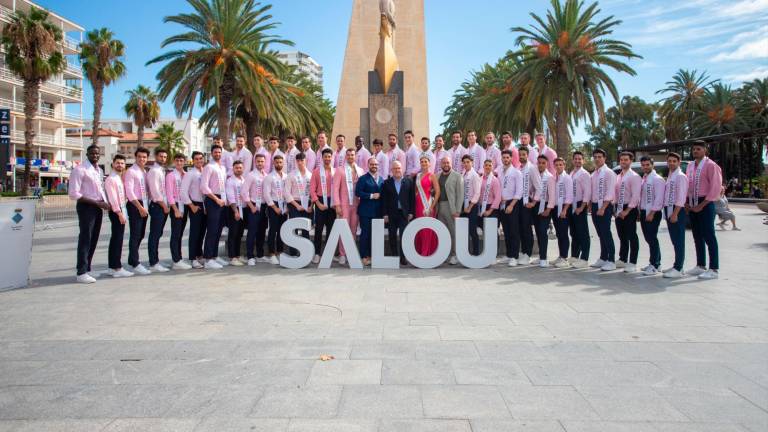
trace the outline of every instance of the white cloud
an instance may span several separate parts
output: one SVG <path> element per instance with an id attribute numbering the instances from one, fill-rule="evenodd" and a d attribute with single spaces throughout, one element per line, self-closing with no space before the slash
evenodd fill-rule
<path id="1" fill-rule="evenodd" d="M 760 39 L 738 45 L 733 51 L 727 52 L 722 52 L 716 55 L 711 61 L 716 62 L 735 60 L 742 60 L 768 58 L 768 35 L 763 34 Z"/>
<path id="2" fill-rule="evenodd" d="M 764 13 L 768 8 L 768 0 L 741 0 L 719 9 L 719 12 L 724 15 L 728 16 L 749 15 L 757 13 Z"/>
<path id="3" fill-rule="evenodd" d="M 764 67 L 759 67 L 751 71 L 737 74 L 729 75 L 725 77 L 726 80 L 733 83 L 739 83 L 747 81 L 751 81 L 755 79 L 760 79 L 768 76 L 768 66 Z"/>

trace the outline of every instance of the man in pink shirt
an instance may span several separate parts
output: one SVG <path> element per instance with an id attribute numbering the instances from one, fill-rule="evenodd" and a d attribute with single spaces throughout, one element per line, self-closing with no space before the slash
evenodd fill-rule
<path id="1" fill-rule="evenodd" d="M 296 169 L 296 157 L 301 151 L 296 145 L 296 140 L 293 135 L 289 135 L 285 140 L 286 144 L 285 159 L 285 164 L 286 166 L 285 171 L 287 175 L 291 175 Z"/>
<path id="2" fill-rule="evenodd" d="M 534 229 L 539 250 L 539 267 L 544 268 L 549 267 L 549 263 L 547 259 L 548 245 L 548 231 L 553 205 L 549 202 L 551 189 L 554 185 L 553 181 L 554 177 L 547 169 L 548 160 L 546 156 L 540 155 L 536 160 L 537 173 L 540 180 L 534 196 L 534 200 L 537 204 L 534 208 Z"/>
<path id="3" fill-rule="evenodd" d="M 540 183 L 540 178 L 537 167 L 529 160 L 529 147 L 523 145 L 519 150 L 519 154 L 521 178 L 521 204 L 519 215 L 520 244 L 521 242 L 520 253 L 518 262 L 521 266 L 530 264 L 533 247 L 533 234 L 532 229 L 534 222 L 534 218 L 537 213 L 537 203 L 536 199 Z"/>
<path id="4" fill-rule="evenodd" d="M 455 172 L 459 173 L 463 173 L 463 156 L 467 154 L 467 150 L 462 144 L 462 133 L 459 131 L 454 131 L 451 135 L 451 143 L 452 147 L 448 150 L 451 161 L 452 168 Z"/>
<path id="5" fill-rule="evenodd" d="M 245 206 L 242 197 L 242 192 L 245 181 L 243 175 L 243 165 L 241 161 L 236 161 L 233 165 L 233 175 L 227 179 L 225 186 L 225 191 L 228 208 L 224 211 L 229 213 L 227 219 L 228 231 L 226 245 L 228 253 L 229 264 L 233 266 L 241 266 L 245 264 L 240 258 L 241 245 L 245 222 L 244 219 Z"/>
<path id="6" fill-rule="evenodd" d="M 462 211 L 460 217 L 468 219 L 468 232 L 470 253 L 476 255 L 480 255 L 480 243 L 477 228 L 479 224 L 479 216 L 477 207 L 481 191 L 480 192 L 481 179 L 474 167 L 474 162 L 471 154 L 465 154 L 462 158 L 463 169 L 462 176 L 463 180 L 464 196 Z"/>
<path id="7" fill-rule="evenodd" d="M 615 246 L 611 229 L 611 221 L 614 210 L 616 175 L 606 164 L 606 152 L 598 148 L 593 151 L 592 157 L 596 168 L 591 175 L 591 211 L 593 223 L 600 241 L 600 258 L 589 267 L 598 268 L 602 271 L 616 270 L 615 257 Z"/>
<path id="8" fill-rule="evenodd" d="M 226 168 L 228 177 L 233 175 L 232 168 L 234 161 L 241 161 L 243 165 L 244 175 L 251 171 L 253 156 L 251 152 L 245 147 L 246 139 L 245 135 L 237 134 L 235 141 L 235 148 L 231 151 L 225 153 L 222 157 L 224 165 Z"/>
<path id="9" fill-rule="evenodd" d="M 296 170 L 287 176 L 285 198 L 287 205 L 289 218 L 305 218 L 312 221 L 311 190 L 312 172 L 305 167 L 306 157 L 302 154 L 296 157 Z M 305 230 L 298 230 L 299 234 L 309 240 L 309 231 Z M 289 251 L 291 255 L 298 256 L 298 251 L 291 247 Z"/>
<path id="10" fill-rule="evenodd" d="M 526 133 L 522 133 L 519 138 L 520 143 L 519 144 L 519 149 L 524 147 L 528 149 L 528 160 L 531 161 L 536 160 L 538 153 L 535 147 L 531 145 L 531 139 L 530 134 Z"/>
<path id="11" fill-rule="evenodd" d="M 333 164 L 335 168 L 339 168 L 344 166 L 345 162 L 346 155 L 345 136 L 340 134 L 335 137 L 335 146 L 333 156 Z"/>
<path id="12" fill-rule="evenodd" d="M 645 155 L 641 159 L 641 164 L 644 175 L 642 179 L 640 198 L 640 222 L 641 228 L 644 238 L 650 249 L 650 254 L 649 265 L 642 269 L 644 275 L 648 276 L 652 276 L 660 273 L 661 257 L 661 251 L 657 235 L 662 216 L 662 211 L 664 200 L 665 180 L 655 172 L 653 159 Z"/>
<path id="13" fill-rule="evenodd" d="M 283 223 L 287 220 L 286 183 L 286 176 L 283 172 L 283 167 L 284 161 L 282 155 L 275 156 L 272 172 L 267 176 L 264 182 L 264 199 L 268 208 L 267 211 L 269 222 L 269 229 L 267 239 L 268 251 L 270 255 L 269 262 L 274 265 L 279 265 L 278 255 L 283 251 L 283 244 L 280 235 L 280 230 Z"/>
<path id="14" fill-rule="evenodd" d="M 335 208 L 337 219 L 346 219 L 349 225 L 354 238 L 356 235 L 358 224 L 357 204 L 359 200 L 355 195 L 355 187 L 359 178 L 363 175 L 362 169 L 355 164 L 355 149 L 346 149 L 346 163 L 342 168 L 337 168 L 333 178 L 332 197 L 333 204 Z M 339 244 L 339 263 L 343 265 L 346 264 L 346 255 L 343 246 Z"/>
<path id="15" fill-rule="evenodd" d="M 639 250 L 639 239 L 637 233 L 637 225 L 642 178 L 630 168 L 635 155 L 630 152 L 622 152 L 619 157 L 619 162 L 622 170 L 617 179 L 615 189 L 616 204 L 615 215 L 616 227 L 620 242 L 619 259 L 616 263 L 616 268 L 623 268 L 626 273 L 635 273 Z"/>
<path id="16" fill-rule="evenodd" d="M 149 198 L 145 168 L 149 156 L 149 152 L 146 148 L 140 147 L 134 152 L 135 162 L 124 174 L 123 179 L 127 198 L 129 205 L 127 206 L 130 232 L 129 235 L 129 247 L 128 264 L 133 268 L 133 272 L 142 275 L 146 275 L 152 272 L 142 265 L 139 258 L 139 247 L 145 235 L 147 222 L 149 214 Z"/>
<path id="17" fill-rule="evenodd" d="M 110 207 L 108 215 L 111 223 L 111 234 L 108 251 L 108 271 L 114 278 L 129 277 L 134 274 L 122 268 L 121 258 L 125 227 L 127 222 L 126 199 L 124 187 L 122 180 L 122 175 L 125 170 L 125 156 L 117 154 L 113 157 L 112 166 L 112 173 L 107 178 L 104 183 L 107 197 Z"/>
<path id="18" fill-rule="evenodd" d="M 415 177 L 420 170 L 420 156 L 422 152 L 416 144 L 414 140 L 414 135 L 412 131 L 408 130 L 404 134 L 405 144 L 404 142 L 406 163 L 405 168 L 405 175 L 408 177 Z"/>
<path id="19" fill-rule="evenodd" d="M 555 164 L 556 174 L 551 177 L 549 189 L 548 207 L 554 210 L 551 214 L 551 218 L 554 226 L 558 242 L 558 248 L 559 256 L 552 264 L 557 268 L 568 268 L 572 265 L 568 262 L 569 245 L 568 228 L 568 216 L 570 212 L 570 208 L 573 203 L 573 181 L 569 174 L 565 172 L 565 160 L 561 158 L 555 158 Z"/>
<path id="20" fill-rule="evenodd" d="M 267 149 L 264 145 L 263 137 L 258 133 L 254 135 L 253 142 L 254 147 L 253 154 L 253 158 L 252 169 L 256 164 L 256 155 L 261 154 L 264 158 L 264 168 L 267 173 L 269 173 L 268 167 L 269 168 L 272 166 L 267 161 L 269 157 L 269 153 Z"/>
<path id="21" fill-rule="evenodd" d="M 509 150 L 512 155 L 512 159 L 511 163 L 514 168 L 519 168 L 520 164 L 518 152 L 517 148 L 514 145 L 512 133 L 506 130 L 501 136 L 502 146 L 501 150 Z"/>
<path id="22" fill-rule="evenodd" d="M 444 157 L 450 157 L 449 151 L 444 148 L 445 144 L 443 135 L 439 134 L 435 136 L 434 141 L 435 147 L 433 151 L 433 158 L 434 172 L 437 176 L 441 171 L 440 162 Z M 381 165 L 380 168 L 381 171 Z"/>
<path id="23" fill-rule="evenodd" d="M 556 152 L 552 148 L 548 147 L 545 133 L 536 133 L 535 138 L 537 148 L 535 149 L 536 157 L 544 155 L 548 160 L 547 169 L 551 174 L 555 174 L 554 161 L 558 156 Z"/>
<path id="24" fill-rule="evenodd" d="M 314 240 L 315 254 L 313 258 L 313 263 L 318 264 L 320 261 L 323 243 L 323 230 L 326 236 L 330 233 L 334 223 L 336 215 L 332 199 L 333 180 L 335 172 L 332 162 L 333 151 L 330 149 L 324 149 L 322 153 L 321 166 L 315 169 L 312 174 L 310 188 L 310 195 L 315 207 L 315 215 L 316 219 Z M 381 143 L 381 140 L 374 140 L 374 147 L 376 147 L 376 142 Z"/>
<path id="25" fill-rule="evenodd" d="M 393 161 L 399 161 L 403 170 L 406 165 L 406 155 L 404 151 L 398 147 L 398 137 L 394 134 L 388 134 L 388 149 L 386 152 L 390 172 L 387 174 L 391 176 L 391 172 Z M 382 170 L 382 175 L 386 174 Z M 383 168 L 380 165 L 379 169 Z"/>
<path id="26" fill-rule="evenodd" d="M 273 169 L 273 162 L 276 156 L 280 155 L 283 159 L 283 171 L 285 171 L 285 156 L 282 151 L 279 150 L 279 138 L 275 136 L 269 137 L 266 159 L 265 171 L 271 173 Z"/>
<path id="27" fill-rule="evenodd" d="M 479 219 L 494 218 L 498 220 L 499 207 L 501 200 L 501 191 L 500 182 L 494 173 L 493 163 L 489 158 L 484 162 L 483 169 L 483 173 L 480 186 L 480 196 L 478 202 L 478 210 Z M 497 241 L 497 232 L 489 233 L 483 231 L 483 236 L 493 236 L 495 241 Z M 484 223 L 477 222 L 480 228 L 484 230 Z"/>
<path id="28" fill-rule="evenodd" d="M 587 218 L 591 201 L 591 183 L 590 174 L 583 168 L 584 158 L 583 152 L 575 151 L 572 156 L 572 161 L 574 167 L 570 174 L 573 185 L 573 202 L 569 216 L 569 225 L 571 237 L 571 265 L 576 268 L 585 268 L 589 266 L 590 238 Z"/>
<path id="29" fill-rule="evenodd" d="M 695 163 L 690 163 L 687 168 L 688 188 L 687 192 L 688 200 L 686 207 L 690 220 L 695 246 L 697 261 L 696 267 L 689 270 L 686 274 L 708 280 L 717 279 L 719 275 L 719 251 L 714 224 L 715 215 L 714 204 L 719 198 L 722 184 L 722 173 L 720 167 L 713 161 L 707 157 L 707 144 L 703 141 L 695 141 L 692 146 L 692 155 Z M 707 252 L 709 253 L 709 269 L 706 268 Z"/>
<path id="30" fill-rule="evenodd" d="M 223 149 L 215 144 L 211 149 L 211 160 L 202 170 L 200 190 L 204 197 L 204 208 L 206 212 L 206 234 L 203 254 L 205 261 L 205 269 L 211 270 L 220 269 L 229 264 L 219 256 L 219 244 L 224 222 L 224 212 L 226 208 L 225 184 L 226 180 L 226 170 L 221 161 Z"/>
<path id="31" fill-rule="evenodd" d="M 319 131 L 316 138 L 317 142 L 317 149 L 315 153 L 316 158 L 315 159 L 315 168 L 316 168 L 322 165 L 322 152 L 327 148 L 333 151 L 327 143 L 327 133 L 324 131 Z M 332 165 L 334 165 L 333 157 L 332 159 Z"/>
<path id="32" fill-rule="evenodd" d="M 372 156 L 377 159 L 378 167 L 378 171 L 380 175 L 386 179 L 390 176 L 389 160 L 386 154 L 383 150 L 383 141 L 377 138 L 372 141 L 373 154 Z"/>
<path id="33" fill-rule="evenodd" d="M 358 136 L 355 138 L 356 160 L 356 164 L 363 169 L 364 173 L 368 173 L 368 159 L 370 159 L 371 155 L 370 151 L 366 150 L 364 140 L 362 136 Z"/>
<path id="34" fill-rule="evenodd" d="M 193 167 L 183 176 L 179 201 L 184 204 L 189 218 L 190 225 L 188 245 L 188 253 L 189 259 L 193 268 L 199 269 L 203 268 L 204 263 L 203 252 L 203 246 L 207 222 L 203 203 L 204 197 L 201 191 L 201 185 L 202 173 L 205 163 L 205 159 L 203 153 L 195 150 L 192 154 Z"/>
<path id="35" fill-rule="evenodd" d="M 502 150 L 502 165 L 498 173 L 500 184 L 501 193 L 501 198 L 499 210 L 499 217 L 504 234 L 506 258 L 508 266 L 513 267 L 518 265 L 520 242 L 519 216 L 521 204 L 522 192 L 522 178 L 521 173 L 517 168 L 512 165 L 512 152 L 508 149 Z"/>
<path id="36" fill-rule="evenodd" d="M 483 163 L 486 158 L 486 152 L 477 142 L 477 133 L 473 130 L 467 131 L 467 154 L 471 156 L 473 160 L 473 167 L 475 171 L 479 174 L 481 174 L 483 170 Z"/>
<path id="37" fill-rule="evenodd" d="M 670 152 L 667 156 L 667 164 L 669 172 L 664 191 L 664 212 L 671 241 L 674 248 L 675 258 L 673 266 L 663 271 L 663 278 L 679 278 L 684 276 L 683 269 L 685 255 L 685 242 L 687 215 L 685 208 L 688 195 L 688 181 L 687 177 L 680 168 L 681 157 L 678 153 Z"/>
<path id="38" fill-rule="evenodd" d="M 501 156 L 501 151 L 496 144 L 496 138 L 494 132 L 487 132 L 484 138 L 484 147 L 486 155 L 485 156 L 486 160 L 491 160 L 493 167 L 493 172 L 496 174 L 502 165 Z"/>
<path id="39" fill-rule="evenodd" d="M 306 159 L 306 168 L 310 170 L 314 170 L 317 166 L 316 165 L 317 161 L 315 152 L 312 149 L 312 145 L 311 138 L 307 136 L 301 138 L 301 152 L 305 153 Z"/>
<path id="40" fill-rule="evenodd" d="M 248 208 L 248 215 L 246 218 L 248 225 L 248 233 L 246 239 L 246 249 L 249 266 L 255 266 L 257 262 L 271 262 L 264 255 L 264 245 L 268 223 L 267 207 L 264 197 L 263 185 L 267 175 L 264 169 L 265 158 L 263 154 L 258 154 L 254 160 L 255 164 L 253 170 L 246 177 L 242 192 L 243 201 Z M 256 251 L 254 255 L 254 247 Z"/>
<path id="41" fill-rule="evenodd" d="M 68 192 L 70 199 L 77 201 L 76 208 L 80 230 L 77 246 L 77 281 L 81 283 L 95 283 L 95 278 L 88 273 L 92 271 L 91 263 L 97 245 L 103 217 L 103 211 L 110 209 L 103 183 L 103 172 L 98 166 L 100 155 L 100 150 L 98 146 L 92 145 L 86 149 L 86 156 L 87 160 L 74 168 L 71 175 Z"/>
<path id="42" fill-rule="evenodd" d="M 163 149 L 155 149 L 155 163 L 146 175 L 150 199 L 149 211 L 150 217 L 150 229 L 148 239 L 148 249 L 150 270 L 158 272 L 166 272 L 170 270 L 162 265 L 159 260 L 159 242 L 165 227 L 169 211 L 165 188 L 165 171 L 164 167 L 167 161 L 168 155 L 167 151 Z"/>
<path id="43" fill-rule="evenodd" d="M 183 181 L 185 173 L 186 156 L 182 153 L 177 153 L 174 157 L 174 169 L 166 175 L 165 182 L 165 189 L 168 205 L 170 209 L 171 230 L 170 249 L 173 263 L 172 268 L 175 270 L 187 270 L 191 269 L 191 265 L 182 258 L 182 237 L 187 224 L 188 213 L 181 200 L 181 193 Z"/>
<path id="44" fill-rule="evenodd" d="M 434 173 L 436 164 L 435 155 L 431 149 L 431 144 L 428 137 L 422 137 L 420 141 L 420 147 L 421 151 L 419 157 L 419 161 L 423 157 L 427 157 L 429 164 L 430 172 Z"/>

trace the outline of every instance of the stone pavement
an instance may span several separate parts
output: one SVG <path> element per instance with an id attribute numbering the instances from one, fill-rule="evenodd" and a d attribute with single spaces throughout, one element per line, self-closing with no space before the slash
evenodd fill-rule
<path id="1" fill-rule="evenodd" d="M 105 279 L 88 286 L 72 284 L 76 230 L 65 228 L 35 233 L 31 287 L 0 294 L 0 431 L 228 431 L 303 432 L 313 431 L 448 432 L 532 431 L 551 432 L 755 432 L 768 430 L 768 229 L 752 206 L 735 207 L 743 232 L 719 232 L 723 272 L 720 281 L 666 280 L 613 272 L 495 267 L 480 271 L 449 267 L 428 271 L 407 268 L 397 271 L 305 270 L 293 271 L 266 265 L 213 272 L 167 273 L 121 280 Z M 107 229 L 95 260 L 99 269 L 105 268 Z M 662 228 L 663 260 L 666 268 L 671 259 L 667 232 Z M 641 239 L 641 264 L 648 258 Z M 334 356 L 333 361 L 319 361 L 321 355 Z M 692 264 L 692 241 L 686 268 Z"/>

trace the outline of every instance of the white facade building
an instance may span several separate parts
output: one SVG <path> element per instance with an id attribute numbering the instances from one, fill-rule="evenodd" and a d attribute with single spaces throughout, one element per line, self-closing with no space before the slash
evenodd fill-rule
<path id="1" fill-rule="evenodd" d="M 36 131 L 32 155 L 34 165 L 32 171 L 34 184 L 38 186 L 51 186 L 55 179 L 61 180 L 68 178 L 73 164 L 79 163 L 84 156 L 83 137 L 67 136 L 66 129 L 82 128 L 83 76 L 78 57 L 79 45 L 83 37 L 83 27 L 50 11 L 49 21 L 61 28 L 64 36 L 58 47 L 67 60 L 64 71 L 43 84 L 40 90 L 40 103 L 37 116 L 34 120 Z M 24 157 L 24 124 L 23 81 L 12 73 L 4 61 L 4 55 L 0 55 L 0 108 L 11 109 L 11 139 L 10 152 L 11 160 Z M 27 0 L 0 0 L 0 29 L 10 22 L 15 10 L 29 11 L 33 6 L 42 9 L 46 9 Z M 17 167 L 15 177 L 20 180 L 23 167 Z M 12 173 L 2 169 L 2 180 Z"/>
<path id="2" fill-rule="evenodd" d="M 286 64 L 299 67 L 298 69 L 308 74 L 310 78 L 320 86 L 323 87 L 323 67 L 309 55 L 300 51 L 290 51 L 286 52 L 279 52 L 277 55 L 280 60 Z"/>
<path id="3" fill-rule="evenodd" d="M 200 124 L 199 120 L 193 117 L 189 119 L 185 118 L 160 118 L 154 128 L 145 128 L 145 134 L 155 132 L 161 125 L 169 123 L 173 125 L 176 130 L 180 130 L 184 132 L 185 153 L 190 156 L 193 151 L 199 151 L 208 154 L 210 146 L 210 141 L 205 132 L 204 126 Z M 103 129 L 124 133 L 135 134 L 137 129 L 132 119 L 101 119 L 99 127 Z M 92 121 L 85 121 L 84 129 L 89 130 L 92 128 Z"/>

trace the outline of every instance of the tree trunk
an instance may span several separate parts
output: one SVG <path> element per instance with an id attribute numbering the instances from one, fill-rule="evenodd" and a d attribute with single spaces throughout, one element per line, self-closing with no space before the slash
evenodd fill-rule
<path id="1" fill-rule="evenodd" d="M 25 130 L 24 134 L 25 138 L 24 154 L 25 158 L 25 162 L 22 187 L 21 192 L 21 196 L 27 196 L 29 191 L 31 176 L 31 164 L 33 143 L 36 133 L 34 126 L 34 118 L 38 115 L 39 91 L 41 83 L 37 78 L 32 80 L 25 80 L 24 85 L 24 105 L 25 121 L 24 119 Z"/>
<path id="2" fill-rule="evenodd" d="M 218 109 L 217 122 L 218 134 L 222 141 L 225 150 L 230 150 L 230 118 L 231 104 L 234 93 L 234 78 L 231 72 L 227 72 L 221 85 L 219 88 L 219 100 L 217 101 Z"/>
<path id="3" fill-rule="evenodd" d="M 138 125 L 137 130 L 137 148 L 139 148 L 143 147 L 144 141 L 144 127 L 143 122 Z"/>
<path id="4" fill-rule="evenodd" d="M 567 156 L 570 152 L 571 137 L 569 132 L 568 121 L 567 106 L 563 109 L 559 109 L 555 115 L 556 143 L 556 149 L 558 156 L 567 159 Z"/>
<path id="5" fill-rule="evenodd" d="M 100 125 L 100 119 L 103 103 L 103 96 L 104 84 L 101 82 L 92 82 L 94 93 L 93 121 L 92 126 L 92 145 L 97 145 L 98 141 L 98 132 Z"/>
<path id="6" fill-rule="evenodd" d="M 257 132 L 258 121 L 256 116 L 246 112 L 242 118 L 245 125 L 245 132 L 247 143 L 247 147 L 251 152 L 255 151 L 254 139 Z"/>

